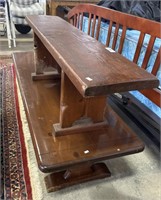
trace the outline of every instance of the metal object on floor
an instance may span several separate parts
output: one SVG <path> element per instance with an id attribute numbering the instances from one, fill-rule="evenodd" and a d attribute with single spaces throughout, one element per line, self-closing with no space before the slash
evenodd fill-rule
<path id="1" fill-rule="evenodd" d="M 0 20 L 1 28 L 0 32 L 1 36 L 6 34 L 7 35 L 8 43 L 9 48 L 11 48 L 12 44 L 15 48 L 16 46 L 16 41 L 15 28 L 11 17 L 10 10 L 10 0 L 0 0 Z"/>

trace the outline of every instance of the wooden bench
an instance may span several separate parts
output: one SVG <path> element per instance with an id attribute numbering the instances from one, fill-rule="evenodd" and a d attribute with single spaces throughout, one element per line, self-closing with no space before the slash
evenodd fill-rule
<path id="1" fill-rule="evenodd" d="M 112 43 L 111 48 L 121 54 L 123 50 L 125 44 L 126 34 L 127 30 L 135 30 L 140 31 L 140 35 L 136 41 L 137 45 L 133 55 L 133 62 L 137 64 L 139 59 L 142 52 L 142 48 L 144 45 L 144 40 L 148 33 L 150 36 L 150 40 L 145 44 L 147 47 L 146 53 L 145 53 L 141 67 L 146 70 L 148 67 L 148 63 L 151 58 L 153 51 L 154 45 L 156 38 L 161 38 L 160 30 L 161 24 L 157 22 L 131 15 L 95 5 L 88 4 L 88 5 L 83 4 L 77 6 L 70 11 L 68 15 L 68 18 L 71 24 L 83 31 L 83 21 L 85 17 L 89 16 L 88 24 L 88 28 L 87 34 L 101 42 L 103 42 L 99 40 L 101 25 L 102 20 L 106 21 L 109 25 L 106 38 L 106 42 L 105 46 L 109 47 L 112 36 L 114 34 Z M 120 99 L 116 96 L 111 97 L 114 101 L 116 98 L 116 102 L 125 110 L 128 111 L 133 118 L 135 120 L 145 127 L 147 132 L 158 142 L 160 147 L 160 134 L 159 136 L 160 128 L 160 118 L 150 109 L 142 103 L 134 96 L 127 92 L 125 93 L 121 93 L 122 99 L 123 104 L 121 106 Z M 140 90 L 141 93 L 156 105 L 161 108 L 161 90 L 157 88 L 152 89 L 148 89 Z M 161 46 L 159 48 L 156 59 L 150 73 L 156 76 L 158 72 L 161 62 Z M 122 31 L 121 36 L 119 31 L 121 27 Z M 118 42 L 118 37 L 120 37 L 120 42 Z M 112 27 L 115 27 L 114 33 Z M 140 108 L 142 112 L 139 111 Z"/>
<path id="2" fill-rule="evenodd" d="M 33 29 L 35 46 L 34 52 L 24 52 L 14 53 L 13 57 L 15 65 L 28 120 L 38 164 L 41 171 L 46 173 L 53 172 L 45 177 L 45 181 L 48 192 L 54 191 L 77 183 L 110 176 L 108 168 L 102 163 L 97 163 L 100 161 L 130 154 L 139 152 L 143 150 L 144 146 L 141 140 L 137 137 L 133 131 L 108 105 L 106 99 L 108 94 L 136 89 L 144 89 L 157 87 L 159 83 L 156 77 L 137 67 L 137 65 L 124 58 L 118 53 L 113 53 L 106 49 L 104 45 L 77 29 L 73 26 L 59 17 L 53 16 L 28 16 L 27 20 L 29 24 Z M 120 74 L 120 69 L 124 70 L 125 74 Z"/>

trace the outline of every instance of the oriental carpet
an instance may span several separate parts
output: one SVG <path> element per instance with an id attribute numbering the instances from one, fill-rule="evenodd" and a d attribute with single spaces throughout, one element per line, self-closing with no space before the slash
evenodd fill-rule
<path id="1" fill-rule="evenodd" d="M 10 200 L 13 199 L 32 200 L 32 191 L 31 187 L 27 156 L 25 142 L 20 113 L 18 97 L 16 81 L 16 77 L 13 64 L 11 58 L 7 57 L 0 57 L 0 114 L 1 128 L 0 143 L 1 149 L 0 147 L 1 169 L 0 175 L 1 183 L 1 193 L 0 199 Z"/>

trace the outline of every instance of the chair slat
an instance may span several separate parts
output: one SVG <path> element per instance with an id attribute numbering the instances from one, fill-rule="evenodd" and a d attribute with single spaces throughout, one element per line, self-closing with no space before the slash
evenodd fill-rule
<path id="1" fill-rule="evenodd" d="M 96 20 L 96 15 L 94 15 L 92 26 L 92 32 L 91 36 L 94 37 L 95 30 Z"/>
<path id="2" fill-rule="evenodd" d="M 139 37 L 139 38 L 136 49 L 135 54 L 133 60 L 134 63 L 137 63 L 138 61 L 138 59 L 140 54 L 144 39 L 145 35 L 144 33 L 141 33 Z"/>
<path id="3" fill-rule="evenodd" d="M 161 90 L 160 90 L 156 88 L 154 89 L 149 89 L 141 90 L 140 92 L 145 96 L 148 98 L 158 106 L 161 107 L 161 101 L 160 103 L 161 99 L 160 100 L 161 96 Z"/>
<path id="4" fill-rule="evenodd" d="M 125 26 L 123 26 L 122 31 L 120 42 L 118 52 L 119 53 L 121 54 L 122 52 L 123 47 L 126 34 L 127 27 Z"/>
<path id="5" fill-rule="evenodd" d="M 147 68 L 148 62 L 151 55 L 152 49 L 153 51 L 153 46 L 155 41 L 155 37 L 151 36 L 148 46 L 148 47 L 145 54 L 143 62 L 141 67 L 145 69 Z"/>
<path id="6" fill-rule="evenodd" d="M 83 13 L 82 11 L 81 15 L 80 28 L 81 31 L 83 27 Z"/>
<path id="7" fill-rule="evenodd" d="M 112 45 L 112 49 L 116 50 L 115 49 L 118 36 L 119 26 L 119 24 L 116 24 L 114 36 Z"/>
<path id="8" fill-rule="evenodd" d="M 108 47 L 110 43 L 110 41 L 112 29 L 113 22 L 111 21 L 110 20 L 109 29 L 108 27 L 108 32 L 106 42 L 106 46 Z"/>
<path id="9" fill-rule="evenodd" d="M 90 35 L 91 26 L 91 22 L 92 14 L 90 12 L 89 16 L 88 25 L 88 30 L 87 34 Z"/>
<path id="10" fill-rule="evenodd" d="M 69 19 L 70 25 L 71 23 L 74 27 L 74 22 L 73 18 L 71 18 Z"/>
<path id="11" fill-rule="evenodd" d="M 100 29 L 101 23 L 101 17 L 99 17 L 98 20 L 97 28 L 96 33 L 96 40 L 98 40 L 99 36 Z"/>
<path id="12" fill-rule="evenodd" d="M 153 68 L 151 73 L 154 75 L 156 75 L 160 66 L 161 60 L 161 46 L 160 48 L 156 58 Z"/>
<path id="13" fill-rule="evenodd" d="M 80 23 L 79 25 L 80 17 L 80 13 L 78 13 L 76 22 L 76 26 L 79 30 L 80 26 L 79 27 Z"/>
<path id="14" fill-rule="evenodd" d="M 78 14 L 74 15 L 74 25 L 76 28 L 77 20 L 77 15 Z"/>

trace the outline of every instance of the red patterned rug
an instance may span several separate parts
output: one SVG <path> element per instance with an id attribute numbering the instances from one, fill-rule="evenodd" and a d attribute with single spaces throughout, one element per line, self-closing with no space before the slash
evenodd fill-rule
<path id="1" fill-rule="evenodd" d="M 26 150 L 24 137 L 23 132 L 21 119 L 19 109 L 18 95 L 17 93 L 16 78 L 14 68 L 12 62 L 10 58 L 5 58 L 1 57 L 0 60 L 0 106 L 1 128 L 1 135 L 0 139 L 1 153 L 1 171 L 0 175 L 1 181 L 1 189 L 0 194 L 1 194 L 0 198 L 7 200 L 15 199 L 28 200 L 32 200 L 32 191 L 31 187 L 30 180 Z"/>

